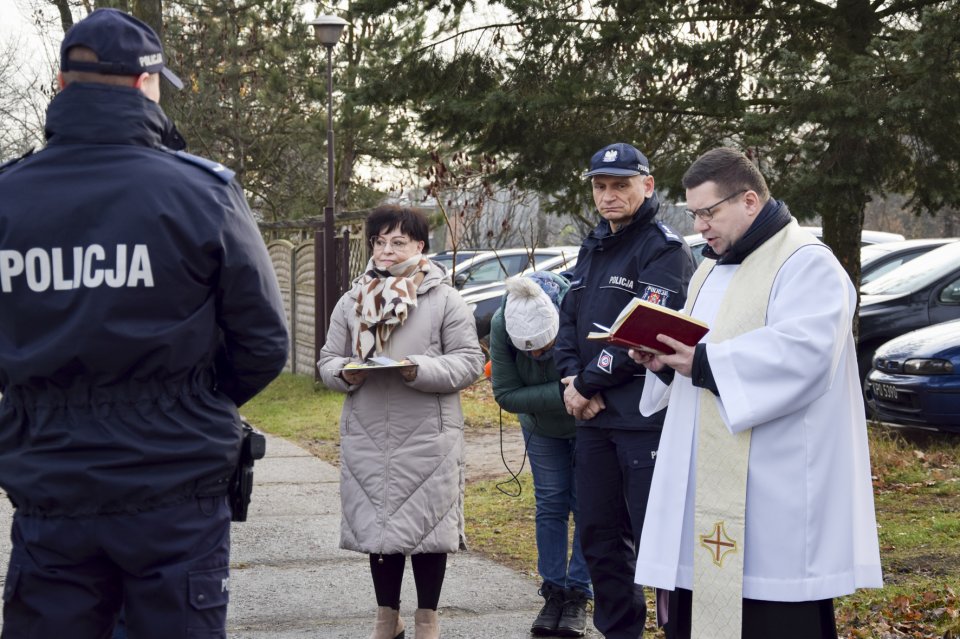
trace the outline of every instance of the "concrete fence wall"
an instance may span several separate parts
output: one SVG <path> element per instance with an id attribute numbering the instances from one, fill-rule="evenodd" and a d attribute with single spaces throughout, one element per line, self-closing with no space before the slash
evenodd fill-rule
<path id="1" fill-rule="evenodd" d="M 291 373 L 311 376 L 315 375 L 316 279 L 314 240 L 307 240 L 295 243 L 285 239 L 268 241 L 267 246 L 278 280 L 291 337 L 291 345 L 287 363 L 284 370 Z M 362 239 L 358 237 L 350 237 L 347 281 L 353 281 L 365 264 L 366 255 Z M 338 255 L 343 255 L 343 238 L 337 238 Z"/>

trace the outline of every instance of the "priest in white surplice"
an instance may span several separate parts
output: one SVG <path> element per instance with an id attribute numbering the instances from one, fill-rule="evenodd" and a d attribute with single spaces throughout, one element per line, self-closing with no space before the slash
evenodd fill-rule
<path id="1" fill-rule="evenodd" d="M 663 337 L 676 354 L 655 356 L 631 351 L 633 358 L 653 371 L 643 389 L 640 411 L 647 415 L 668 406 L 637 562 L 636 583 L 671 591 L 665 608 L 667 639 L 836 638 L 833 599 L 862 587 L 882 587 L 865 418 L 851 328 L 856 306 L 855 288 L 829 249 L 797 226 L 784 203 L 771 198 L 764 178 L 746 156 L 726 147 L 703 154 L 683 177 L 689 213 L 707 242 L 706 258 L 691 282 L 685 311 L 712 327 L 695 349 Z"/>

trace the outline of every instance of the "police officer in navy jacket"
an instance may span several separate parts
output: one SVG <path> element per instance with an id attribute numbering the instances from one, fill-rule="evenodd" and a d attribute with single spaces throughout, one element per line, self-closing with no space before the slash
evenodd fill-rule
<path id="1" fill-rule="evenodd" d="M 182 86 L 167 68 L 159 39 L 150 27 L 123 12 L 100 8 L 70 29 L 61 45 L 61 92 L 50 102 L 46 124 L 47 147 L 0 169 L 0 476 L 0 485 L 14 504 L 13 547 L 3 592 L 3 639 L 31 637 L 98 638 L 108 635 L 123 601 L 130 636 L 149 639 L 193 636 L 224 637 L 228 591 L 230 512 L 226 492 L 238 460 L 242 431 L 237 408 L 263 388 L 282 370 L 288 353 L 288 335 L 279 291 L 267 252 L 240 188 L 226 167 L 176 150 L 184 144 L 159 106 L 161 75 Z"/>
<path id="2" fill-rule="evenodd" d="M 641 588 L 633 583 L 636 556 L 664 413 L 643 417 L 637 408 L 646 372 L 627 355 L 627 349 L 585 339 L 588 333 L 610 325 L 634 296 L 678 310 L 683 306 L 687 284 L 694 270 L 692 255 L 684 240 L 666 225 L 654 219 L 660 207 L 646 156 L 627 143 L 614 143 L 595 153 L 585 177 L 591 180 L 594 200 L 602 220 L 583 242 L 568 293 L 563 300 L 559 331 L 555 347 L 555 361 L 565 381 L 564 399 L 568 412 L 578 420 L 575 462 L 581 544 L 595 590 L 594 625 L 609 639 L 636 639 L 642 636 L 646 608 Z"/>

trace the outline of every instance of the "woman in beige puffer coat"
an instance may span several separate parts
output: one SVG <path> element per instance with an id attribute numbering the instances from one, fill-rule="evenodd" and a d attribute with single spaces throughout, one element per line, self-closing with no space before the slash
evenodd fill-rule
<path id="1" fill-rule="evenodd" d="M 372 639 L 392 639 L 403 636 L 404 627 L 399 615 L 399 600 L 405 556 L 410 555 L 417 584 L 416 639 L 432 639 L 439 636 L 436 612 L 448 554 L 464 546 L 463 491 L 464 487 L 463 420 L 459 392 L 481 376 L 484 357 L 478 342 L 473 316 L 441 266 L 421 257 L 427 246 L 428 223 L 418 210 L 382 206 L 369 214 L 365 228 L 374 254 L 365 272 L 339 301 L 333 313 L 318 365 L 324 385 L 347 394 L 341 414 L 341 547 L 368 554 L 379 608 Z M 361 362 L 371 356 L 383 356 L 416 366 L 369 371 L 343 370 L 346 364 Z"/>

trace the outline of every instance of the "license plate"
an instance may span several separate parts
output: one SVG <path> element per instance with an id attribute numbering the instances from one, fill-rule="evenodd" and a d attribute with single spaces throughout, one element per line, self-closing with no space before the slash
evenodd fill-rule
<path id="1" fill-rule="evenodd" d="M 892 385 L 881 383 L 873 383 L 873 390 L 878 399 L 890 401 L 898 401 L 898 393 L 896 388 Z"/>

